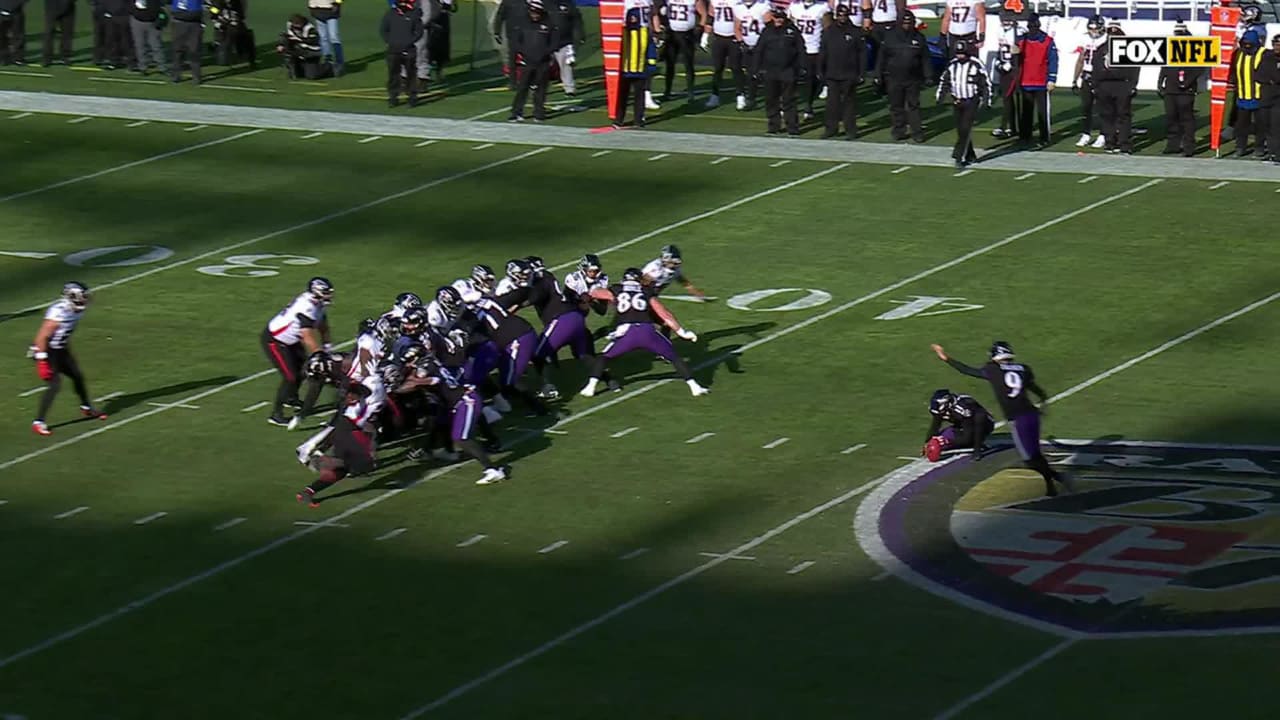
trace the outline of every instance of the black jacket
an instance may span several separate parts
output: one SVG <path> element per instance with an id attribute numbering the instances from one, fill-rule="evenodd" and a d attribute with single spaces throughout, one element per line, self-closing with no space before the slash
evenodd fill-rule
<path id="1" fill-rule="evenodd" d="M 933 82 L 933 70 L 925 37 L 917 30 L 907 31 L 898 26 L 885 33 L 877 56 L 876 71 L 881 81 L 929 83 Z"/>
<path id="2" fill-rule="evenodd" d="M 819 57 L 819 67 L 823 77 L 830 80 L 859 82 L 863 79 L 866 51 L 864 34 L 862 28 L 856 26 L 851 22 L 842 24 L 834 21 L 822 33 Z"/>
<path id="3" fill-rule="evenodd" d="M 554 52 L 564 45 L 560 43 L 557 28 L 546 19 L 536 22 L 531 20 L 517 27 L 515 31 L 514 45 L 516 52 L 520 54 L 524 64 L 529 66 L 552 62 Z"/>
<path id="4" fill-rule="evenodd" d="M 130 12 L 132 17 L 142 22 L 155 22 L 168 4 L 162 0 L 143 0 L 142 7 L 138 7 L 138 3 L 134 2 L 130 2 Z"/>
<path id="5" fill-rule="evenodd" d="M 770 22 L 762 31 L 755 50 L 752 72 L 755 75 L 784 80 L 794 79 L 798 71 L 803 71 L 806 53 L 801 33 L 789 19 L 783 26 L 779 27 Z"/>
<path id="6" fill-rule="evenodd" d="M 582 17 L 575 0 L 548 0 L 547 9 L 549 22 L 557 29 L 560 47 L 574 43 L 582 43 L 585 37 Z"/>
<path id="7" fill-rule="evenodd" d="M 389 53 L 401 53 L 413 49 L 415 44 L 424 35 L 424 29 L 421 14 L 416 8 L 406 13 L 401 13 L 393 7 L 385 13 L 381 23 L 380 33 Z"/>
<path id="8" fill-rule="evenodd" d="M 44 5 L 46 17 L 59 18 L 75 12 L 76 0 L 45 0 Z"/>
<path id="9" fill-rule="evenodd" d="M 1131 94 L 1136 91 L 1140 68 L 1136 67 L 1110 67 L 1106 61 L 1109 56 L 1110 39 L 1095 51 L 1095 60 L 1092 78 L 1096 86 L 1102 84 L 1123 83 L 1125 89 Z"/>
<path id="10" fill-rule="evenodd" d="M 1261 83 L 1260 103 L 1265 107 L 1269 107 L 1280 101 L 1280 55 L 1273 50 L 1269 49 L 1264 51 L 1256 75 L 1257 80 Z"/>
<path id="11" fill-rule="evenodd" d="M 10 13 L 16 13 L 20 11 L 27 0 L 0 0 L 0 10 Z M 0 39 L 1 43 L 8 39 Z"/>
<path id="12" fill-rule="evenodd" d="M 97 0 L 95 7 L 95 15 L 101 17 L 106 17 L 117 18 L 130 16 L 130 10 L 133 4 L 131 0 Z"/>
<path id="13" fill-rule="evenodd" d="M 1165 66 L 1159 72 L 1157 89 L 1161 95 L 1195 95 L 1198 90 L 1198 83 L 1206 68 L 1190 67 L 1179 67 Z"/>
<path id="14" fill-rule="evenodd" d="M 494 15 L 491 29 L 493 34 L 499 34 L 504 28 L 511 34 L 517 27 L 527 22 L 529 18 L 526 0 L 501 0 Z"/>

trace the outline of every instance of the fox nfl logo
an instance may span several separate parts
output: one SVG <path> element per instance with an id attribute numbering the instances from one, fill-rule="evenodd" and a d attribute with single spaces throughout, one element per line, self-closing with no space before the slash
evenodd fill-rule
<path id="1" fill-rule="evenodd" d="M 1221 60 L 1221 40 L 1217 37 L 1196 37 L 1184 36 L 1162 37 L 1139 37 L 1118 36 L 1110 38 L 1107 60 L 1109 67 L 1171 66 L 1176 67 L 1211 67 L 1219 65 Z"/>

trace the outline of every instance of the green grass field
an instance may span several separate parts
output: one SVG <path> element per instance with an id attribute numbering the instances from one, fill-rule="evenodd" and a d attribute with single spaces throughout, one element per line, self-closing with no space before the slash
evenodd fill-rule
<path id="1" fill-rule="evenodd" d="M 1276 183 L 1235 183 L 1217 192 L 1205 181 L 987 172 L 958 177 L 949 169 L 672 155 L 655 164 L 648 153 L 320 135 L 152 124 L 144 132 L 125 121 L 32 115 L 4 123 L 6 170 L 0 174 L 0 347 L 8 421 L 0 427 L 0 717 L 51 718 L 889 718 L 1270 717 L 1277 635 L 1205 630 L 1198 636 L 1101 638 L 1041 627 L 925 589 L 915 574 L 872 557 L 861 521 L 884 487 L 932 468 L 918 459 L 931 391 L 950 386 L 996 408 L 989 391 L 933 359 L 931 341 L 976 365 L 993 338 L 1009 340 L 1055 398 L 1044 431 L 1060 438 L 1264 445 L 1275 442 L 1277 323 Z M 676 343 L 713 394 L 696 399 L 643 356 L 617 362 L 624 392 L 583 400 L 577 363 L 563 363 L 559 421 L 504 420 L 512 480 L 476 488 L 477 466 L 413 464 L 391 446 L 373 477 L 344 481 L 318 511 L 297 505 L 292 494 L 313 476 L 292 457 L 301 436 L 263 422 L 276 380 L 257 344 L 263 323 L 318 273 L 336 283 L 333 322 L 340 339 L 406 289 L 426 293 L 480 263 L 537 253 L 562 270 L 584 252 L 601 252 L 612 274 L 651 258 L 665 242 L 682 246 L 689 276 L 719 302 L 668 304 L 700 340 Z M 56 402 L 49 439 L 28 432 L 39 382 L 22 352 L 62 282 L 73 277 L 99 289 L 73 344 L 108 421 L 79 421 L 69 386 Z M 1280 580 L 1264 573 L 1280 541 L 1274 509 L 1277 456 L 1257 449 L 1248 488 L 1206 489 L 1128 507 L 1153 519 L 1207 499 L 1266 510 L 1241 530 L 1263 573 L 1243 596 L 1204 593 L 1178 603 L 1221 619 L 1260 612 L 1253 629 L 1274 628 Z M 951 461 L 943 507 L 1031 501 L 1042 490 L 1005 451 L 979 465 Z M 1166 470 L 1238 482 L 1222 448 L 1197 470 Z M 1082 476 L 1086 495 L 1124 478 L 1096 469 Z M 1071 506 L 1035 517 L 1088 523 L 1096 516 Z M 951 543 L 946 517 L 910 527 Z M 1156 611 L 1124 605 L 1121 621 L 1144 622 Z M 1157 466 L 1169 451 L 1150 447 L 1134 466 Z M 900 310 L 917 299 L 929 312 Z"/>
<path id="2" fill-rule="evenodd" d="M 348 75 L 322 81 L 289 81 L 273 47 L 288 15 L 301 8 L 294 0 L 254 0 L 248 22 L 255 31 L 260 61 L 257 71 L 242 62 L 228 67 L 211 65 L 212 54 L 206 58 L 206 85 L 197 88 L 188 83 L 173 85 L 160 75 L 138 76 L 124 70 L 102 71 L 91 64 L 92 33 L 88 11 L 79 11 L 74 66 L 39 67 L 42 17 L 28 9 L 27 67 L 0 67 L 0 90 L 64 93 L 364 113 L 501 120 L 509 113 L 513 93 L 506 91 L 499 58 L 485 28 L 487 16 L 475 1 L 462 1 L 452 20 L 452 62 L 446 71 L 447 85 L 429 87 L 425 104 L 415 109 L 386 107 L 384 48 L 376 31 L 385 6 L 382 2 L 352 3 L 343 9 L 341 32 L 348 61 Z M 677 97 L 649 115 L 651 130 L 751 135 L 762 134 L 766 128 L 762 106 L 749 113 L 734 110 L 731 80 L 726 75 L 723 106 L 710 110 L 703 105 L 711 86 L 710 54 L 699 52 L 696 104 L 683 100 L 684 78 L 678 75 L 673 89 Z M 565 97 L 556 84 L 549 98 L 553 124 L 577 127 L 596 127 L 608 124 L 601 73 L 600 27 L 596 8 L 582 8 L 587 38 L 578 51 L 580 90 L 576 98 Z M 1080 126 L 1079 100 L 1062 81 L 1052 100 L 1053 149 L 1074 152 Z M 1134 102 L 1135 126 L 1150 131 L 1134 139 L 1137 153 L 1157 154 L 1164 145 L 1164 108 L 1154 93 L 1143 92 Z M 876 142 L 890 142 L 889 115 L 885 100 L 874 95 L 868 82 L 859 92 L 859 138 Z M 951 107 L 935 104 L 931 87 L 922 96 L 922 113 L 929 145 L 951 146 L 955 140 Z M 974 143 L 979 150 L 1008 150 L 1011 142 L 994 139 L 988 132 L 999 124 L 999 107 L 983 111 Z M 1200 99 L 1200 154 L 1211 154 L 1208 148 L 1208 96 L 1203 93 Z M 802 125 L 804 137 L 819 137 L 823 131 L 821 112 L 814 121 Z M 212 42 L 212 29 L 205 30 L 206 42 Z M 936 36 L 936 26 L 926 32 Z"/>

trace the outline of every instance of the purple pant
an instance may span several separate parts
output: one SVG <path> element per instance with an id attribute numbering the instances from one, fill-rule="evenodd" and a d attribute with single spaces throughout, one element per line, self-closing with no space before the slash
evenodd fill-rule
<path id="1" fill-rule="evenodd" d="M 1039 446 L 1040 440 L 1040 415 L 1036 412 L 1027 412 L 1012 419 L 1013 430 L 1013 437 L 1020 456 L 1024 461 L 1028 461 L 1041 455 Z"/>
<path id="2" fill-rule="evenodd" d="M 451 437 L 453 441 L 458 442 L 470 440 L 476 427 L 477 423 L 481 421 L 483 403 L 477 394 L 473 391 L 468 391 L 454 406 L 452 410 L 451 427 Z"/>
<path id="3" fill-rule="evenodd" d="M 954 444 L 957 433 L 955 427 L 946 427 L 939 435 L 946 440 L 948 445 Z"/>
<path id="4" fill-rule="evenodd" d="M 530 331 L 525 333 L 504 347 L 499 363 L 503 387 L 511 387 L 521 378 L 532 360 L 538 343 L 537 336 Z"/>
<path id="5" fill-rule="evenodd" d="M 545 327 L 537 344 L 535 359 L 541 362 L 553 356 L 563 347 L 569 346 L 576 358 L 593 354 L 592 341 L 583 314 L 573 310 L 554 319 Z"/>
<path id="6" fill-rule="evenodd" d="M 654 324 L 623 324 L 615 333 L 615 339 L 605 346 L 602 353 L 605 359 L 612 359 L 632 351 L 645 351 L 656 354 L 674 363 L 678 357 L 670 340 L 662 335 Z"/>
<path id="7" fill-rule="evenodd" d="M 487 342 L 476 346 L 471 349 L 467 362 L 464 368 L 464 379 L 467 384 L 481 385 L 496 365 L 499 357 L 498 347 L 492 342 Z"/>

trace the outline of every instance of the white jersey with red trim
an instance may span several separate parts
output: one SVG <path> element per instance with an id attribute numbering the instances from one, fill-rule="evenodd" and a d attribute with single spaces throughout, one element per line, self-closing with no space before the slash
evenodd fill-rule
<path id="1" fill-rule="evenodd" d="M 750 2 L 741 2 L 734 6 L 735 17 L 741 22 L 743 44 L 750 48 L 756 47 L 760 38 L 760 34 L 766 23 L 766 15 L 770 9 L 768 3 L 761 0 L 754 0 Z"/>
<path id="2" fill-rule="evenodd" d="M 948 29 L 949 35 L 970 35 L 979 33 L 977 13 L 977 8 L 983 4 L 982 0 L 948 0 L 946 10 L 950 18 Z"/>
<path id="3" fill-rule="evenodd" d="M 51 305 L 47 310 L 44 316 L 45 321 L 53 321 L 58 324 L 48 340 L 48 349 L 62 349 L 66 347 L 84 311 L 83 308 L 77 309 L 69 300 L 61 299 Z"/>
<path id="4" fill-rule="evenodd" d="M 831 10 L 834 14 L 840 7 L 844 7 L 848 8 L 850 22 L 856 27 L 862 27 L 864 17 L 861 2 L 861 0 L 831 0 L 830 5 Z"/>
<path id="5" fill-rule="evenodd" d="M 716 36 L 731 38 L 735 38 L 734 7 L 738 0 L 710 0 L 709 6 L 712 22 L 712 31 Z"/>
<path id="6" fill-rule="evenodd" d="M 387 392 L 381 377 L 377 372 L 373 372 L 359 382 L 370 391 L 369 396 L 357 403 L 347 406 L 344 410 L 344 415 L 361 430 L 373 434 L 377 416 L 387 402 Z"/>
<path id="7" fill-rule="evenodd" d="M 1086 35 L 1080 46 L 1077 47 L 1077 52 L 1082 59 L 1082 64 L 1081 68 L 1082 74 L 1088 75 L 1093 72 L 1098 50 L 1107 42 L 1107 37 L 1105 34 L 1096 38 Z"/>
<path id="8" fill-rule="evenodd" d="M 823 28 L 822 22 L 823 18 L 829 11 L 829 6 L 824 3 L 813 1 L 807 2 L 791 3 L 786 12 L 802 35 L 806 53 L 812 55 L 819 53 Z"/>
<path id="9" fill-rule="evenodd" d="M 696 28 L 699 21 L 696 0 L 668 0 L 664 7 L 668 25 L 673 32 L 686 32 Z"/>
<path id="10" fill-rule="evenodd" d="M 896 22 L 898 19 L 898 9 L 894 0 L 872 0 L 872 4 L 871 19 L 873 23 L 883 23 Z"/>
<path id="11" fill-rule="evenodd" d="M 348 377 L 356 381 L 360 381 L 372 374 L 382 358 L 384 351 L 383 343 L 376 333 L 369 332 L 361 334 L 357 338 L 351 366 L 347 374 Z"/>
<path id="12" fill-rule="evenodd" d="M 325 306 L 308 292 L 297 296 L 294 300 L 271 319 L 268 324 L 268 332 L 275 341 L 288 346 L 297 345 L 301 340 L 303 329 L 316 328 L 325 320 Z"/>

